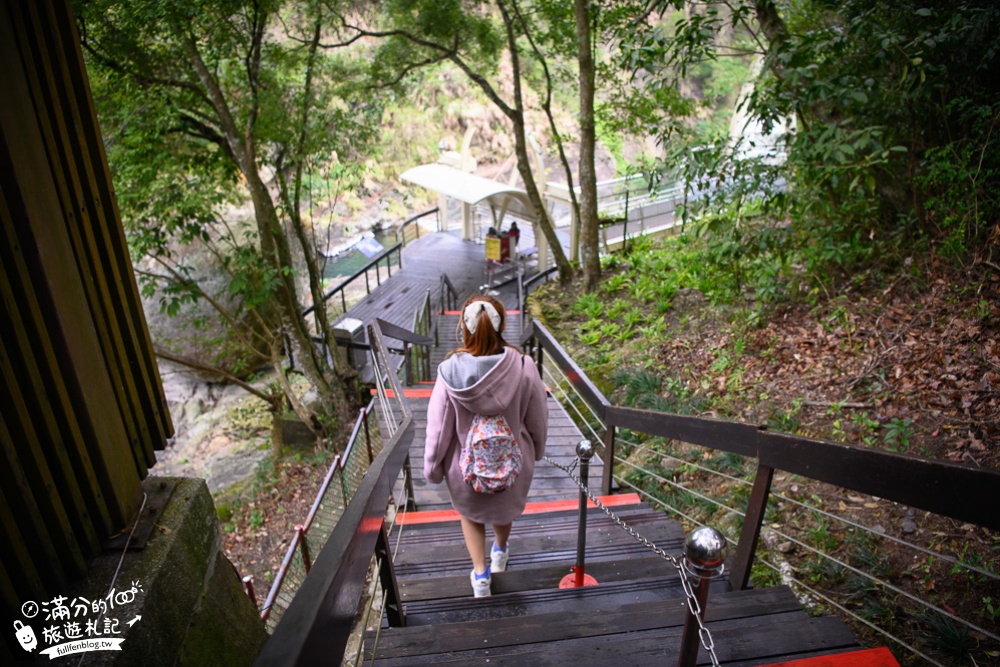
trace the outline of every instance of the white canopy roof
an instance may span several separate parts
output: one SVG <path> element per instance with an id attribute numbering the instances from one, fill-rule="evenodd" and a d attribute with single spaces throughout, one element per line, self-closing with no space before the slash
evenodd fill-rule
<path id="1" fill-rule="evenodd" d="M 418 166 L 408 170 L 401 175 L 402 180 L 430 189 L 468 204 L 475 205 L 485 201 L 493 208 L 506 208 L 506 212 L 522 219 L 534 220 L 535 216 L 526 192 L 520 189 L 507 186 L 502 183 L 467 173 L 443 164 L 432 163 Z"/>

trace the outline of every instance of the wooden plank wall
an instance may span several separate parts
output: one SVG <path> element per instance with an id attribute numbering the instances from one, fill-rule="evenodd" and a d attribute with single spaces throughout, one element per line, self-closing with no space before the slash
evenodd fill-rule
<path id="1" fill-rule="evenodd" d="M 20 609 L 21 602 L 60 592 L 68 581 L 81 576 L 104 540 L 125 528 L 135 518 L 141 499 L 141 482 L 172 429 L 118 211 L 71 8 L 66 0 L 30 2 L 0 0 L 0 203 L 0 261 L 4 274 L 0 290 L 0 443 L 0 592 L 5 610 Z"/>

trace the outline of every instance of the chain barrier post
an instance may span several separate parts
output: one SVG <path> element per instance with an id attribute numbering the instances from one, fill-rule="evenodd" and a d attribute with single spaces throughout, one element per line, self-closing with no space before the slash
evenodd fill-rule
<path id="1" fill-rule="evenodd" d="M 587 506 L 588 496 L 585 490 L 588 482 L 589 462 L 594 453 L 594 447 L 590 440 L 583 439 L 579 442 L 576 448 L 579 466 L 579 475 L 581 488 L 579 496 L 579 509 L 576 564 L 572 567 L 573 573 L 564 577 L 561 581 L 559 587 L 564 588 L 580 587 L 597 585 L 599 583 L 592 577 L 585 574 L 586 529 L 587 519 Z"/>
<path id="2" fill-rule="evenodd" d="M 689 609 L 698 625 L 697 636 L 708 653 L 713 667 L 720 667 L 711 634 L 704 624 L 700 611 L 704 605 L 699 603 L 692 588 L 687 567 L 681 557 L 669 554 L 632 528 L 601 501 L 573 471 L 578 461 L 568 468 L 546 456 L 544 460 L 567 474 L 581 489 L 595 505 L 633 538 L 672 565 L 678 571 Z M 721 564 L 725 558 L 724 551 L 718 559 L 720 573 L 723 568 Z M 720 543 L 725 547 L 725 538 L 716 531 Z M 573 575 L 569 575 L 563 579 L 572 581 Z M 559 587 L 571 587 L 572 583 L 565 585 Z M 708 589 L 706 585 L 705 596 Z"/>
<path id="3" fill-rule="evenodd" d="M 715 659 L 714 648 L 704 623 L 710 586 L 712 577 L 721 572 L 726 555 L 727 542 L 724 536 L 714 528 L 702 527 L 690 533 L 685 542 L 685 559 L 681 576 L 687 593 L 690 585 L 687 581 L 689 575 L 699 580 L 693 595 L 688 594 L 688 611 L 685 622 L 678 667 L 694 667 L 697 663 L 699 644 L 704 642 L 706 647 Z"/>

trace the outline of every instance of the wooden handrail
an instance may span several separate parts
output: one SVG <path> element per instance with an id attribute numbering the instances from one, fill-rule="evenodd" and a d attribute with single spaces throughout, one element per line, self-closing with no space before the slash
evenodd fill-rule
<path id="1" fill-rule="evenodd" d="M 432 338 L 428 336 L 419 334 L 394 324 L 390 323 L 379 318 L 374 319 L 378 323 L 383 334 L 387 337 L 394 338 L 408 343 L 428 346 L 432 346 L 434 342 Z"/>
<path id="2" fill-rule="evenodd" d="M 755 425 L 716 419 L 671 414 L 611 405 L 542 324 L 535 319 L 532 326 L 533 336 L 610 428 L 625 428 L 758 459 L 761 465 L 868 494 L 995 530 L 1000 528 L 1000 512 L 996 512 L 996 493 L 1000 486 L 1000 471 L 810 438 L 770 432 Z M 613 460 L 605 460 L 605 466 L 613 466 Z"/>
<path id="3" fill-rule="evenodd" d="M 602 493 L 610 494 L 615 460 L 615 432 L 619 427 L 758 459 L 758 466 L 736 552 L 731 561 L 730 585 L 739 591 L 747 587 L 775 470 L 780 470 L 996 530 L 1000 528 L 1000 514 L 996 510 L 996 494 L 1000 484 L 1000 471 L 786 434 L 769 432 L 763 427 L 724 420 L 671 414 L 612 405 L 540 322 L 533 320 L 529 337 L 538 343 L 538 362 L 541 366 L 543 348 L 606 425 Z"/>
<path id="4" fill-rule="evenodd" d="M 335 293 L 342 292 L 351 283 L 363 275 L 367 276 L 367 273 L 371 268 L 390 256 L 394 252 L 399 253 L 399 265 L 401 266 L 402 243 L 398 243 L 393 246 L 385 250 L 367 263 L 364 267 L 360 269 L 323 295 L 323 301 L 324 305 Z M 316 303 L 302 311 L 302 316 L 305 317 L 315 309 Z M 391 261 L 388 265 L 391 273 Z"/>
<path id="5" fill-rule="evenodd" d="M 405 245 L 405 236 L 404 229 L 422 218 L 432 214 L 438 213 L 439 209 L 437 206 L 428 210 L 413 216 L 404 221 L 395 231 L 395 235 L 397 242 Z M 419 237 L 419 226 L 417 236 Z"/>
<path id="6" fill-rule="evenodd" d="M 997 491 L 1000 487 L 1000 471 L 812 438 L 769 432 L 752 425 L 722 420 L 677 415 L 611 405 L 606 408 L 606 423 L 610 426 L 629 429 L 758 459 L 762 465 L 935 513 L 940 515 L 994 529 L 1000 528 L 1000 514 L 996 508 Z"/>
<path id="7" fill-rule="evenodd" d="M 526 297 L 530 291 L 530 288 L 534 287 L 537 282 L 547 281 L 549 277 L 558 271 L 558 267 L 551 267 L 544 271 L 540 272 L 523 282 L 523 287 Z"/>
<path id="8" fill-rule="evenodd" d="M 546 351 L 560 367 L 579 392 L 588 402 L 600 418 L 606 421 L 605 411 L 612 405 L 608 400 L 545 327 L 536 319 L 532 321 L 532 334 L 541 344 Z"/>

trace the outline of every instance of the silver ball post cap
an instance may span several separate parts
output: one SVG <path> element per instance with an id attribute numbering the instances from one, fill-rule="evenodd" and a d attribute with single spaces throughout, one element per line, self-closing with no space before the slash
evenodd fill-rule
<path id="1" fill-rule="evenodd" d="M 590 440 L 584 439 L 577 444 L 576 449 L 577 456 L 587 462 L 594 455 L 594 448 L 592 443 Z"/>
<path id="2" fill-rule="evenodd" d="M 721 566 L 726 558 L 727 544 L 725 537 L 716 529 L 709 527 L 701 527 L 691 532 L 687 537 L 685 543 L 685 553 L 691 565 L 698 570 L 714 570 Z"/>

